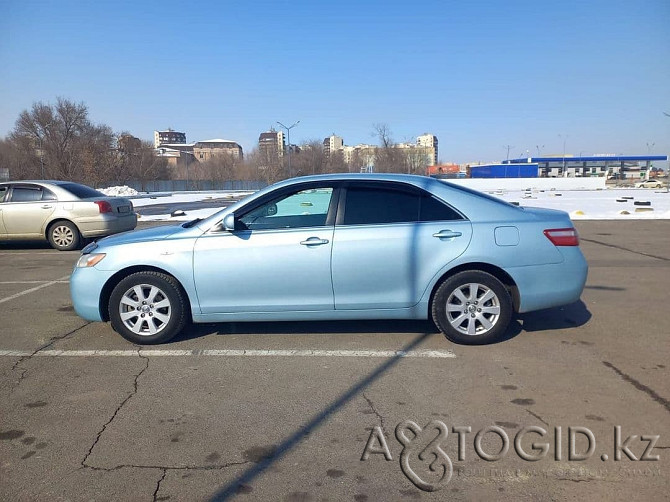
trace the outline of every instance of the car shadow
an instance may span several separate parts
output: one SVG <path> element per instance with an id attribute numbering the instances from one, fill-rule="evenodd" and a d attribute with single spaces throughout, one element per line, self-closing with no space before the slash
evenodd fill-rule
<path id="1" fill-rule="evenodd" d="M 221 487 L 211 496 L 210 501 L 226 501 L 244 492 L 254 480 L 272 467 L 288 453 L 296 448 L 316 430 L 325 424 L 338 412 L 350 402 L 387 373 L 403 358 L 405 353 L 414 350 L 425 342 L 433 334 L 429 333 L 417 333 L 413 340 L 406 344 L 393 356 L 386 359 L 371 370 L 327 405 L 319 412 L 309 418 L 301 425 L 281 441 L 273 446 L 273 448 L 234 478 Z M 387 435 L 391 434 L 392 430 L 386 430 L 382 421 L 382 430 Z"/>
<path id="2" fill-rule="evenodd" d="M 440 333 L 432 321 L 408 320 L 364 320 L 354 321 L 244 322 L 193 324 L 187 327 L 175 341 L 186 341 L 210 335 L 281 335 L 334 334 L 338 335 L 359 334 L 423 334 L 427 333 L 436 334 Z M 517 315 L 511 322 L 504 335 L 490 345 L 494 345 L 506 342 L 515 338 L 523 332 L 545 331 L 574 328 L 586 324 L 592 317 L 582 300 L 566 306 Z"/>
<path id="3" fill-rule="evenodd" d="M 529 332 L 544 331 L 566 329 L 582 326 L 588 323 L 592 316 L 585 304 L 581 300 L 565 306 L 521 314 L 517 315 L 517 320 L 521 321 L 522 325 L 521 330 Z"/>
<path id="4" fill-rule="evenodd" d="M 42 250 L 46 249 L 55 251 L 48 242 L 44 241 L 27 241 L 14 240 L 10 241 L 5 241 L 0 243 L 0 250 Z"/>
<path id="5" fill-rule="evenodd" d="M 383 333 L 406 334 L 420 334 L 425 333 L 436 334 L 440 332 L 431 321 L 404 320 L 364 320 L 362 321 L 304 321 L 294 322 L 290 321 L 272 322 L 240 322 L 193 324 L 187 327 L 175 341 L 185 341 L 210 335 L 243 335 L 294 334 L 298 335 L 305 334 L 368 334 Z"/>

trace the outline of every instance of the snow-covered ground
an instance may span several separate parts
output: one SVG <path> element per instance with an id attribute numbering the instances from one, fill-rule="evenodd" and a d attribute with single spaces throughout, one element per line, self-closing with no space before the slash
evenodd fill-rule
<path id="1" fill-rule="evenodd" d="M 568 212 L 572 220 L 604 220 L 627 219 L 670 219 L 670 194 L 664 190 L 638 189 L 633 188 L 623 189 L 613 189 L 585 191 L 531 191 L 489 192 L 509 202 L 518 202 L 520 206 L 542 207 L 562 210 Z M 650 203 L 643 205 L 639 203 Z"/>
<path id="2" fill-rule="evenodd" d="M 486 192 L 510 202 L 517 202 L 522 206 L 544 207 L 562 210 L 568 212 L 573 220 L 662 219 L 670 219 L 670 194 L 663 190 L 641 189 L 630 188 L 620 189 L 613 188 L 604 190 L 562 191 L 547 190 L 507 191 Z M 170 213 L 140 217 L 140 221 L 176 221 L 207 217 L 223 208 L 253 192 L 230 191 L 173 193 L 167 194 L 138 194 L 127 187 L 112 187 L 102 190 L 111 195 L 122 195 L 130 198 L 141 214 L 143 206 L 171 204 L 173 211 L 179 209 L 179 203 L 190 203 L 220 201 L 220 205 L 208 208 L 184 210 L 184 215 L 171 217 Z M 642 203 L 649 201 L 649 205 L 636 205 L 635 202 Z"/>

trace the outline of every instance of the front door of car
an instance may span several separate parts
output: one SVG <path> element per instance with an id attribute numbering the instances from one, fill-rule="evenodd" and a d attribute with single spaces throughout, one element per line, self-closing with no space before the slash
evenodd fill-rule
<path id="1" fill-rule="evenodd" d="M 52 192 L 37 185 L 13 185 L 8 199 L 2 206 L 2 217 L 6 232 L 11 236 L 20 237 L 35 237 L 44 235 L 44 227 L 47 220 L 56 208 L 55 196 Z"/>
<path id="2" fill-rule="evenodd" d="M 332 261 L 335 304 L 336 310 L 385 309 L 409 308 L 419 302 L 427 286 L 438 272 L 463 253 L 468 246 L 472 233 L 471 223 L 452 208 L 423 191 L 406 186 L 385 183 L 369 184 L 353 184 L 346 190 L 343 214 L 338 214 L 334 240 Z"/>
<path id="3" fill-rule="evenodd" d="M 194 252 L 194 276 L 201 314 L 259 312 L 322 311 L 334 309 L 330 259 L 333 239 L 335 205 L 334 188 L 325 186 L 296 190 L 240 210 L 236 216 L 236 227 L 234 231 L 219 230 L 206 233 L 196 241 Z"/>

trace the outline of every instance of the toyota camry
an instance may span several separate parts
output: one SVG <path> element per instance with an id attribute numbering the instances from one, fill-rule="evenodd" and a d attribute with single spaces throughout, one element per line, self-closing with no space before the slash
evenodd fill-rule
<path id="1" fill-rule="evenodd" d="M 513 315 L 572 303 L 580 298 L 587 276 L 587 264 L 580 250 L 578 235 L 567 213 L 549 209 L 518 207 L 489 195 L 432 178 L 406 175 L 343 174 L 302 177 L 277 183 L 205 219 L 191 221 L 181 225 L 150 228 L 107 237 L 84 248 L 70 280 L 71 293 L 76 313 L 89 321 L 110 321 L 112 328 L 129 341 L 140 344 L 164 343 L 182 332 L 190 322 L 336 320 L 379 319 L 431 319 L 449 340 L 468 345 L 494 342 L 504 334 Z"/>

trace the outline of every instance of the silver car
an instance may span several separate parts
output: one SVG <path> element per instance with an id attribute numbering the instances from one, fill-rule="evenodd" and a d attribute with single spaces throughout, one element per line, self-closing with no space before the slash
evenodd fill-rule
<path id="1" fill-rule="evenodd" d="M 121 197 L 110 197 L 85 185 L 64 181 L 13 181 L 0 184 L 0 240 L 47 240 L 56 249 L 64 251 L 78 249 L 85 239 L 100 237 L 134 229 L 137 223 L 137 218 L 131 201 Z"/>

